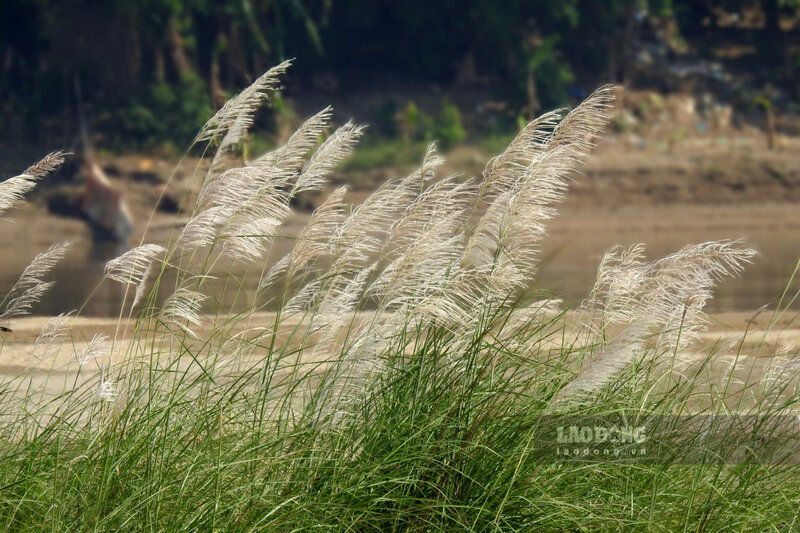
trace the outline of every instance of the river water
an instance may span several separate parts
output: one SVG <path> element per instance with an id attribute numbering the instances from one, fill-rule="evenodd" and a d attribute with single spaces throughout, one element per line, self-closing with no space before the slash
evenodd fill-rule
<path id="1" fill-rule="evenodd" d="M 566 209 L 550 226 L 550 235 L 542 245 L 542 262 L 536 285 L 563 299 L 570 305 L 577 305 L 588 293 L 595 278 L 597 266 L 604 252 L 616 244 L 626 246 L 639 242 L 646 243 L 648 258 L 658 258 L 673 252 L 687 244 L 726 238 L 742 238 L 760 254 L 740 278 L 723 282 L 715 291 L 715 297 L 707 309 L 712 312 L 754 310 L 765 305 L 775 307 L 800 256 L 800 207 L 788 204 L 742 206 L 700 206 L 634 207 L 612 211 L 600 209 Z M 67 260 L 55 270 L 56 284 L 46 298 L 32 312 L 48 316 L 81 308 L 84 316 L 118 316 L 124 289 L 120 284 L 102 279 L 105 262 L 126 250 L 115 244 L 92 243 L 87 238 L 78 238 Z M 212 297 L 211 306 L 234 309 L 252 301 L 255 285 L 267 263 L 236 268 L 236 276 L 245 280 L 234 288 L 225 275 L 227 267 L 219 272 L 220 278 L 209 283 L 207 290 Z M 17 239 L 3 250 L 0 267 L 0 295 L 12 285 L 28 260 L 43 248 L 41 235 L 35 240 Z M 299 215 L 283 230 L 286 235 L 295 235 L 308 216 Z M 284 254 L 291 247 L 290 240 L 280 239 L 272 261 Z M 161 291 L 165 297 L 175 287 L 167 282 Z M 796 279 L 794 290 L 800 287 Z"/>

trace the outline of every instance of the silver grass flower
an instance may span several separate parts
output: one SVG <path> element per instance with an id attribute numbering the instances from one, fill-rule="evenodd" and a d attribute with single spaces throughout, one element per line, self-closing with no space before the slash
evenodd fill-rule
<path id="1" fill-rule="evenodd" d="M 307 120 L 291 135 L 284 145 L 263 155 L 252 162 L 252 166 L 277 168 L 293 173 L 298 173 L 305 163 L 307 155 L 317 144 L 320 137 L 324 134 L 328 127 L 332 116 L 332 108 L 328 106 Z"/>
<path id="2" fill-rule="evenodd" d="M 306 284 L 291 298 L 287 302 L 282 308 L 282 314 L 289 316 L 313 309 L 320 298 L 321 289 L 323 288 L 323 279 L 314 279 Z"/>
<path id="3" fill-rule="evenodd" d="M 740 243 L 733 241 L 713 241 L 686 247 L 662 259 L 648 264 L 641 261 L 643 246 L 639 245 L 624 251 L 615 251 L 605 257 L 589 302 L 583 307 L 601 311 L 601 329 L 615 323 L 627 324 L 625 331 L 599 352 L 588 367 L 584 369 L 558 395 L 559 401 L 580 393 L 593 394 L 617 375 L 641 351 L 645 338 L 656 337 L 655 354 L 679 351 L 694 340 L 705 324 L 702 309 L 711 295 L 711 289 L 722 277 L 738 275 L 755 254 L 754 250 L 741 247 Z M 602 311 L 608 309 L 610 314 L 603 316 Z M 623 303 L 629 311 L 621 312 Z"/>
<path id="4" fill-rule="evenodd" d="M 98 398 L 103 401 L 110 402 L 114 401 L 118 395 L 116 383 L 106 380 L 101 380 L 96 393 Z"/>
<path id="5" fill-rule="evenodd" d="M 179 247 L 185 250 L 190 250 L 209 246 L 214 243 L 217 236 L 218 228 L 227 218 L 225 208 L 221 206 L 212 206 L 196 215 L 189 220 L 184 227 L 178 239 L 178 243 Z"/>
<path id="6" fill-rule="evenodd" d="M 118 257 L 107 262 L 105 266 L 105 275 L 110 279 L 120 283 L 138 285 L 145 282 L 148 270 L 155 261 L 167 251 L 164 247 L 156 244 L 144 244 L 128 251 Z"/>
<path id="7" fill-rule="evenodd" d="M 464 256 L 464 265 L 468 267 L 495 262 L 520 285 L 532 274 L 538 244 L 545 234 L 545 223 L 555 215 L 552 205 L 562 200 L 569 179 L 593 144 L 594 139 L 608 124 L 613 87 L 607 86 L 596 91 L 558 123 L 560 112 L 547 113 L 524 128 L 505 152 L 490 162 L 485 171 L 480 195 L 490 206 L 475 228 Z"/>
<path id="8" fill-rule="evenodd" d="M 583 161 L 595 145 L 595 141 L 602 133 L 610 120 L 613 106 L 615 86 L 611 85 L 605 85 L 596 90 L 562 120 L 556 126 L 547 144 L 549 149 L 564 146 L 570 147 L 573 156 L 579 163 Z"/>
<path id="9" fill-rule="evenodd" d="M 539 319 L 556 316 L 564 312 L 565 309 L 563 300 L 552 298 L 554 299 L 546 299 L 532 303 L 526 306 L 513 309 L 505 326 L 512 332 L 523 330 L 532 324 L 536 324 Z"/>
<path id="10" fill-rule="evenodd" d="M 636 316 L 638 303 L 642 288 L 647 278 L 647 266 L 644 260 L 645 245 L 641 243 L 632 245 L 626 249 L 615 247 L 605 253 L 598 266 L 595 283 L 587 300 L 581 304 L 581 310 L 591 313 L 597 312 L 602 314 L 603 323 L 619 323 L 633 320 Z"/>
<path id="11" fill-rule="evenodd" d="M 118 395 L 118 391 L 116 383 L 110 381 L 106 378 L 104 365 L 101 363 L 100 375 L 97 389 L 96 390 L 96 395 L 101 401 L 110 402 L 114 401 Z"/>
<path id="12" fill-rule="evenodd" d="M 436 141 L 431 141 L 427 147 L 426 152 L 423 158 L 423 164 L 417 172 L 420 184 L 420 189 L 423 190 L 425 185 L 433 179 L 436 173 L 437 169 L 444 165 L 445 161 L 438 153 L 438 145 Z"/>
<path id="13" fill-rule="evenodd" d="M 652 264 L 646 284 L 643 288 L 642 309 L 661 330 L 658 341 L 662 348 L 680 349 L 692 342 L 705 325 L 704 306 L 712 296 L 711 289 L 726 276 L 738 276 L 756 254 L 754 250 L 742 247 L 738 241 L 713 241 L 686 247 Z"/>
<path id="14" fill-rule="evenodd" d="M 328 285 L 322 293 L 320 302 L 313 317 L 315 328 L 321 329 L 321 337 L 318 345 L 324 349 L 333 346 L 335 338 L 341 328 L 346 327 L 352 320 L 352 314 L 355 310 L 364 293 L 365 288 L 377 265 L 377 263 L 363 269 L 353 278 L 348 280 L 340 279 L 332 285 Z"/>
<path id="15" fill-rule="evenodd" d="M 51 344 L 59 343 L 66 339 L 69 333 L 69 327 L 66 322 L 75 311 L 71 311 L 67 313 L 62 313 L 54 317 L 49 318 L 45 324 L 41 329 L 34 343 L 35 346 L 39 346 Z"/>
<path id="16" fill-rule="evenodd" d="M 81 353 L 77 355 L 77 361 L 79 366 L 82 366 L 91 361 L 102 357 L 107 354 L 108 347 L 107 345 L 108 337 L 100 334 L 95 334 Z"/>
<path id="17" fill-rule="evenodd" d="M 219 236 L 224 242 L 224 250 L 236 260 L 253 260 L 261 257 L 274 238 L 277 230 L 291 212 L 283 194 L 278 188 L 263 186 L 253 197 L 236 208 L 220 229 Z"/>
<path id="18" fill-rule="evenodd" d="M 333 239 L 337 257 L 329 272 L 333 274 L 359 266 L 365 266 L 383 247 L 386 236 L 393 222 L 398 219 L 409 204 L 416 196 L 412 179 L 394 180 L 386 182 L 371 194 L 363 203 L 356 207 L 343 223 L 339 227 Z"/>
<path id="19" fill-rule="evenodd" d="M 0 316 L 0 320 L 4 320 L 29 314 L 33 305 L 42 299 L 44 295 L 54 284 L 54 282 L 41 282 L 25 290 L 18 296 L 10 300 Z"/>
<path id="20" fill-rule="evenodd" d="M 153 262 L 147 266 L 144 272 L 141 282 L 137 284 L 133 300 L 131 304 L 131 309 L 135 308 L 138 304 L 144 297 L 146 293 L 147 286 L 147 282 L 151 275 L 154 269 L 153 266 Z"/>
<path id="21" fill-rule="evenodd" d="M 234 118 L 230 126 L 224 134 L 220 143 L 215 153 L 206 175 L 205 183 L 209 183 L 215 179 L 226 164 L 226 160 L 233 160 L 233 152 L 250 128 L 252 124 L 246 113 L 242 113 Z"/>
<path id="22" fill-rule="evenodd" d="M 642 353 L 644 343 L 648 335 L 648 321 L 644 319 L 634 323 L 613 339 L 595 354 L 591 361 L 568 383 L 556 394 L 552 401 L 551 405 L 555 406 L 562 402 L 586 399 L 593 393 L 609 382 L 636 357 Z"/>
<path id="23" fill-rule="evenodd" d="M 456 233 L 467 221 L 469 214 L 469 209 L 477 193 L 477 188 L 471 180 L 461 183 L 457 182 L 457 177 L 452 176 L 443 179 L 421 193 L 405 210 L 401 217 L 391 225 L 384 249 L 384 255 L 391 256 L 414 244 L 434 224 L 449 223 L 448 229 L 451 234 Z"/>
<path id="24" fill-rule="evenodd" d="M 404 253 L 386 267 L 370 289 L 372 294 L 381 297 L 381 309 L 396 309 L 405 305 L 412 308 L 431 293 L 439 289 L 460 259 L 464 242 L 463 235 L 452 232 L 453 223 L 444 216 L 438 223 L 434 223 L 415 243 L 407 248 Z"/>
<path id="25" fill-rule="evenodd" d="M 189 289 L 185 287 L 181 287 L 166 299 L 159 313 L 159 320 L 167 325 L 176 326 L 192 336 L 196 336 L 187 324 L 198 326 L 201 324 L 200 315 L 202 304 L 207 298 L 207 296 L 197 291 Z"/>
<path id="26" fill-rule="evenodd" d="M 184 251 L 210 245 L 219 240 L 223 242 L 224 251 L 237 260 L 251 260 L 259 258 L 272 240 L 277 229 L 291 212 L 289 207 L 290 195 L 282 188 L 288 177 L 287 171 L 272 167 L 244 167 L 229 170 L 203 188 L 197 203 L 201 209 L 185 226 L 179 238 L 179 245 Z"/>
<path id="27" fill-rule="evenodd" d="M 794 380 L 797 380 L 800 375 L 800 358 L 796 357 L 774 356 L 769 359 L 769 362 L 765 369 L 763 381 L 764 385 L 769 388 L 776 387 L 784 387 Z"/>
<path id="28" fill-rule="evenodd" d="M 291 60 L 284 62 L 270 69 L 240 93 L 227 101 L 204 125 L 200 130 L 193 144 L 222 136 L 236 124 L 238 128 L 247 128 L 252 125 L 253 117 L 267 95 L 278 87 L 279 80 L 291 64 Z"/>
<path id="29" fill-rule="evenodd" d="M 364 126 L 357 126 L 350 121 L 339 128 L 319 146 L 309 159 L 302 169 L 289 195 L 294 196 L 305 191 L 317 190 L 324 186 L 331 171 L 341 162 L 351 155 L 356 144 L 363 134 Z"/>
<path id="30" fill-rule="evenodd" d="M 259 280 L 258 289 L 262 290 L 273 285 L 284 276 L 292 277 L 288 275 L 291 258 L 291 253 L 285 255 L 273 265 L 267 273 Z"/>
<path id="31" fill-rule="evenodd" d="M 299 233 L 294 247 L 287 259 L 288 277 L 292 278 L 299 272 L 318 259 L 332 255 L 334 251 L 334 235 L 346 218 L 344 198 L 347 192 L 347 186 L 342 186 L 331 193 L 323 203 L 315 209 L 307 223 Z"/>
<path id="32" fill-rule="evenodd" d="M 24 175 L 32 176 L 36 178 L 40 178 L 44 177 L 58 169 L 63 163 L 66 156 L 71 154 L 58 150 L 47 155 L 39 161 L 25 170 Z"/>
<path id="33" fill-rule="evenodd" d="M 574 165 L 568 147 L 559 147 L 538 153 L 526 168 L 520 171 L 517 182 L 508 190 L 497 196 L 477 225 L 465 253 L 465 264 L 470 265 L 506 261 L 524 268 L 533 268 L 539 243 L 546 235 L 546 223 L 556 215 L 553 205 L 562 200 Z M 526 277 L 531 272 L 522 272 Z"/>
<path id="34" fill-rule="evenodd" d="M 483 180 L 481 184 L 480 197 L 489 202 L 505 191 L 512 190 L 520 179 L 523 172 L 531 163 L 533 158 L 543 150 L 550 139 L 553 130 L 558 123 L 562 116 L 562 110 L 556 110 L 544 114 L 526 125 L 517 135 L 503 152 L 489 161 L 483 173 Z"/>
<path id="35" fill-rule="evenodd" d="M 51 348 L 58 349 L 58 345 L 68 338 L 70 330 L 66 320 L 75 312 L 71 311 L 68 313 L 62 313 L 57 316 L 49 318 L 47 322 L 42 327 L 29 354 L 41 361 Z"/>
<path id="36" fill-rule="evenodd" d="M 275 191 L 280 191 L 281 198 L 286 202 L 290 199 L 282 189 L 284 183 L 293 175 L 289 172 L 276 167 L 254 167 L 250 166 L 230 169 L 221 174 L 218 178 L 204 184 L 199 194 L 197 202 L 198 210 L 202 211 L 214 207 L 221 207 L 227 210 L 228 214 L 238 206 L 249 200 L 263 188 L 268 188 Z"/>
<path id="37" fill-rule="evenodd" d="M 66 154 L 60 151 L 56 151 L 47 155 L 41 160 L 27 169 L 22 174 L 8 179 L 0 183 L 0 215 L 13 207 L 24 198 L 25 194 L 34 188 L 39 180 L 59 167 L 63 162 Z"/>
<path id="38" fill-rule="evenodd" d="M 0 315 L 0 320 L 23 315 L 28 313 L 33 305 L 49 290 L 53 283 L 44 281 L 44 277 L 50 273 L 58 262 L 62 260 L 70 246 L 71 242 L 63 242 L 52 245 L 48 250 L 37 255 L 25 269 L 17 281 L 12 287 L 2 302 L 6 306 Z"/>

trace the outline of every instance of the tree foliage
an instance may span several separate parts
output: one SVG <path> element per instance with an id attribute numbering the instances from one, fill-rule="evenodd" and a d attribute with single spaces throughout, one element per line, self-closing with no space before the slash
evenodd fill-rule
<path id="1" fill-rule="evenodd" d="M 56 113 L 74 113 L 74 82 L 79 79 L 95 111 L 124 109 L 118 132 L 128 131 L 133 123 L 147 120 L 141 108 L 159 94 L 153 113 L 162 114 L 159 106 L 191 94 L 190 125 L 198 113 L 218 106 L 229 94 L 248 84 L 269 66 L 287 58 L 298 57 L 292 79 L 302 84 L 332 72 L 340 73 L 336 86 L 341 90 L 357 88 L 380 76 L 448 85 L 471 69 L 476 78 L 494 80 L 498 95 L 528 117 L 546 108 L 568 103 L 568 95 L 581 96 L 573 90 L 606 81 L 630 82 L 632 59 L 642 33 L 659 34 L 661 39 L 677 38 L 699 53 L 721 43 L 757 44 L 753 65 L 770 69 L 775 82 L 794 82 L 794 58 L 789 55 L 798 30 L 782 28 L 779 21 L 798 17 L 800 0 L 504 0 L 440 0 L 436 1 L 354 0 L 5 0 L 0 21 L 0 124 L 14 116 L 30 125 Z M 762 13 L 763 24 L 757 28 L 720 28 L 714 22 L 719 12 L 749 12 Z M 203 80 L 205 92 L 187 89 L 190 79 Z M 171 97 L 161 94 L 170 88 L 176 93 Z M 643 29 L 642 21 L 650 21 L 652 28 Z"/>

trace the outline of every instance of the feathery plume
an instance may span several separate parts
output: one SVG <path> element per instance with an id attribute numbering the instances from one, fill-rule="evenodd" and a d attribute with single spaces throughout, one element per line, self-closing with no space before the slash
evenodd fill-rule
<path id="1" fill-rule="evenodd" d="M 465 253 L 465 265 L 474 265 L 505 261 L 523 268 L 530 268 L 530 271 L 520 273 L 525 277 L 531 274 L 538 250 L 538 245 L 546 235 L 546 223 L 556 215 L 553 205 L 562 200 L 566 189 L 569 176 L 574 166 L 567 148 L 563 147 L 544 151 L 536 155 L 522 172 L 512 188 L 499 194 L 491 204 L 475 228 Z"/>
<path id="2" fill-rule="evenodd" d="M 800 358 L 795 357 L 777 356 L 772 356 L 769 361 L 764 372 L 763 382 L 766 388 L 785 387 L 793 381 L 796 381 L 800 375 Z"/>
<path id="3" fill-rule="evenodd" d="M 429 294 L 435 291 L 443 284 L 454 267 L 459 261 L 463 247 L 463 235 L 458 233 L 454 235 L 452 229 L 453 224 L 443 217 L 440 223 L 435 223 L 412 245 L 407 248 L 398 258 L 388 265 L 370 288 L 371 294 L 381 297 L 382 301 L 380 309 L 397 309 L 404 305 L 412 308 Z"/>
<path id="4" fill-rule="evenodd" d="M 221 206 L 213 206 L 197 214 L 189 220 L 184 227 L 178 239 L 178 246 L 184 250 L 190 250 L 204 247 L 213 244 L 217 236 L 218 227 L 223 223 L 226 218 L 226 209 Z"/>
<path id="5" fill-rule="evenodd" d="M 279 190 L 286 181 L 291 178 L 291 173 L 275 167 L 250 167 L 231 168 L 221 174 L 217 179 L 204 183 L 197 200 L 197 206 L 200 211 L 215 207 L 225 208 L 227 213 L 248 200 L 261 189 L 265 187 Z M 282 197 L 285 201 L 289 199 L 285 192 L 281 192 Z"/>
<path id="6" fill-rule="evenodd" d="M 477 188 L 471 180 L 459 184 L 455 175 L 443 179 L 421 193 L 405 210 L 401 217 L 392 224 L 384 248 L 385 254 L 390 255 L 395 250 L 402 250 L 413 244 L 434 224 L 448 223 L 450 232 L 454 233 L 459 230 L 469 215 L 469 208 L 477 193 Z"/>
<path id="7" fill-rule="evenodd" d="M 106 344 L 108 337 L 100 334 L 95 334 L 81 353 L 77 358 L 79 366 L 83 366 L 90 361 L 105 356 L 107 347 Z"/>
<path id="8" fill-rule="evenodd" d="M 644 310 L 661 329 L 658 341 L 661 348 L 680 349 L 690 344 L 705 326 L 705 316 L 703 309 L 712 296 L 711 290 L 722 278 L 738 276 L 757 253 L 753 250 L 742 247 L 740 242 L 723 240 L 690 245 L 664 258 L 653 263 L 649 282 L 645 287 Z"/>
<path id="9" fill-rule="evenodd" d="M 130 284 L 139 285 L 145 282 L 151 264 L 160 256 L 166 252 L 165 247 L 155 244 L 144 244 L 128 251 L 118 257 L 107 262 L 105 266 L 105 275 L 110 279 L 125 284 Z"/>
<path id="10" fill-rule="evenodd" d="M 225 222 L 218 235 L 224 240 L 224 250 L 236 260 L 251 260 L 260 258 L 275 236 L 277 230 L 291 212 L 282 192 L 273 186 L 265 185 L 250 199 L 236 208 Z"/>
<path id="11" fill-rule="evenodd" d="M 306 156 L 317 143 L 319 138 L 324 134 L 328 127 L 332 116 L 332 108 L 328 106 L 304 122 L 289 138 L 284 145 L 263 155 L 252 162 L 252 166 L 261 167 L 275 167 L 294 174 L 300 171 L 305 162 Z"/>
<path id="12" fill-rule="evenodd" d="M 321 322 L 328 326 L 332 323 L 342 325 L 350 320 L 349 313 L 354 311 L 363 293 L 369 279 L 378 265 L 374 263 L 368 267 L 363 269 L 350 280 L 339 278 L 332 284 L 328 285 L 321 295 L 320 303 L 314 317 L 316 323 Z"/>
<path id="13" fill-rule="evenodd" d="M 439 155 L 437 142 L 432 140 L 427 147 L 423 159 L 422 166 L 405 179 L 406 181 L 417 182 L 417 193 L 422 193 L 425 189 L 426 185 L 435 177 L 436 172 L 444 163 L 444 159 Z"/>
<path id="14" fill-rule="evenodd" d="M 181 287 L 168 297 L 164 303 L 159 313 L 159 320 L 165 324 L 176 326 L 192 336 L 196 336 L 186 323 L 198 326 L 201 324 L 200 317 L 200 312 L 203 302 L 208 298 L 201 293 L 184 287 Z"/>
<path id="15" fill-rule="evenodd" d="M 301 270 L 319 258 L 327 256 L 334 252 L 334 237 L 337 230 L 345 220 L 345 204 L 344 199 L 348 189 L 347 186 L 342 186 L 331 193 L 323 203 L 315 209 L 307 223 L 299 233 L 294 247 L 288 259 L 288 277 L 292 278 Z"/>
<path id="16" fill-rule="evenodd" d="M 660 260 L 647 264 L 642 262 L 643 246 L 639 244 L 624 251 L 617 250 L 605 256 L 589 303 L 583 307 L 590 309 L 609 310 L 609 315 L 600 316 L 604 328 L 614 320 L 628 325 L 624 332 L 596 355 L 592 364 L 581 370 L 574 380 L 558 394 L 560 400 L 579 392 L 590 394 L 606 384 L 640 352 L 645 338 L 656 336 L 656 355 L 666 350 L 677 352 L 694 340 L 705 324 L 702 310 L 711 295 L 711 289 L 722 277 L 738 275 L 755 254 L 754 250 L 741 247 L 737 241 L 713 241 L 686 247 Z M 629 311 L 621 311 L 624 304 Z"/>
<path id="17" fill-rule="evenodd" d="M 327 176 L 336 166 L 350 155 L 359 139 L 363 134 L 364 126 L 356 126 L 350 121 L 336 130 L 331 136 L 326 139 L 312 155 L 302 169 L 289 196 L 294 196 L 302 192 L 320 189 L 326 182 Z"/>
<path id="18" fill-rule="evenodd" d="M 553 298 L 535 302 L 525 307 L 521 307 L 513 309 L 505 326 L 509 330 L 513 332 L 522 331 L 542 318 L 552 317 L 563 313 L 565 309 L 563 300 Z"/>
<path id="19" fill-rule="evenodd" d="M 111 381 L 106 378 L 104 365 L 101 364 L 100 374 L 96 396 L 102 401 L 111 402 L 118 396 L 117 384 Z"/>
<path id="20" fill-rule="evenodd" d="M 58 350 L 58 345 L 64 341 L 69 335 L 70 329 L 66 322 L 69 317 L 75 312 L 71 311 L 68 313 L 62 313 L 57 316 L 49 318 L 47 322 L 42 327 L 30 351 L 30 355 L 41 361 L 47 355 L 51 348 Z"/>
<path id="21" fill-rule="evenodd" d="M 217 179 L 205 185 L 198 199 L 200 210 L 185 226 L 179 238 L 179 245 L 184 251 L 210 245 L 220 238 L 224 243 L 225 251 L 237 259 L 253 259 L 261 256 L 276 230 L 291 211 L 289 207 L 290 198 L 282 187 L 288 173 L 276 168 L 244 167 L 226 171 Z"/>
<path id="22" fill-rule="evenodd" d="M 611 85 L 604 85 L 596 90 L 580 104 L 571 111 L 567 115 L 555 128 L 548 142 L 548 150 L 564 146 L 569 147 L 576 162 L 582 162 L 594 147 L 596 139 L 602 134 L 610 120 L 613 106 L 615 86 Z"/>
<path id="23" fill-rule="evenodd" d="M 231 160 L 233 151 L 239 144 L 251 126 L 245 113 L 241 113 L 234 118 L 232 123 L 225 133 L 215 153 L 206 175 L 205 184 L 213 181 L 219 174 L 225 164 L 226 160 Z"/>
<path id="24" fill-rule="evenodd" d="M 28 168 L 23 174 L 37 178 L 41 178 L 46 176 L 59 168 L 63 163 L 68 153 L 58 150 L 47 155 L 38 162 Z"/>
<path id="25" fill-rule="evenodd" d="M 483 173 L 480 196 L 489 202 L 505 191 L 513 189 L 520 179 L 534 157 L 544 149 L 551 137 L 553 130 L 561 118 L 563 110 L 554 110 L 539 117 L 526 125 L 517 135 L 503 152 L 489 161 Z"/>
<path id="26" fill-rule="evenodd" d="M 620 323 L 626 321 L 632 321 L 636 316 L 639 298 L 642 288 L 648 277 L 647 266 L 644 260 L 645 245 L 640 243 L 632 245 L 627 249 L 617 246 L 605 253 L 598 266 L 596 280 L 588 299 L 581 304 L 581 311 L 602 313 L 603 323 Z"/>
<path id="27" fill-rule="evenodd" d="M 368 260 L 382 249 L 386 235 L 391 225 L 401 214 L 416 195 L 413 191 L 411 179 L 388 181 L 375 190 L 363 203 L 357 206 L 339 227 L 334 238 L 334 246 L 338 256 L 330 271 L 331 275 L 360 265 L 364 266 Z"/>
<path id="28" fill-rule="evenodd" d="M 143 298 L 146 292 L 147 282 L 153 271 L 153 265 L 152 263 L 147 266 L 144 272 L 141 282 L 136 285 L 136 289 L 134 294 L 134 298 L 131 304 L 131 309 L 135 308 L 138 304 Z"/>
<path id="29" fill-rule="evenodd" d="M 8 179 L 0 183 L 0 214 L 2 214 L 14 206 L 24 198 L 25 194 L 31 190 L 36 186 L 38 179 L 29 175 L 22 174 Z"/>
<path id="30" fill-rule="evenodd" d="M 593 359 L 585 368 L 581 369 L 575 378 L 568 383 L 556 394 L 551 403 L 554 406 L 567 400 L 574 400 L 581 397 L 587 398 L 593 393 L 609 382 L 638 355 L 642 353 L 644 343 L 648 334 L 648 324 L 646 319 L 635 322 L 612 340 L 596 353 Z"/>
<path id="31" fill-rule="evenodd" d="M 291 259 L 291 253 L 285 255 L 273 265 L 270 269 L 259 281 L 258 290 L 262 290 L 271 286 L 288 273 Z"/>
<path id="32" fill-rule="evenodd" d="M 268 94 L 276 89 L 280 78 L 291 65 L 291 61 L 284 61 L 266 72 L 240 93 L 227 101 L 204 125 L 196 136 L 193 144 L 211 139 L 223 135 L 236 124 L 238 128 L 249 128 L 252 124 L 254 114 Z"/>
<path id="33" fill-rule="evenodd" d="M 650 317 L 652 326 L 659 329 L 659 345 L 681 348 L 687 345 L 702 328 L 704 319 L 702 309 L 711 297 L 711 288 L 724 277 L 738 275 L 754 256 L 756 251 L 741 247 L 738 241 L 714 241 L 686 247 L 660 260 L 650 263 L 644 261 L 644 244 L 634 245 L 626 250 L 615 249 L 605 255 L 599 266 L 597 280 L 588 300 L 582 304 L 582 310 L 599 315 L 601 329 L 611 324 L 621 324 L 642 316 Z"/>
<path id="34" fill-rule="evenodd" d="M 475 229 L 464 256 L 464 265 L 473 266 L 494 262 L 520 285 L 532 275 L 538 244 L 545 235 L 545 223 L 555 216 L 554 204 L 562 200 L 568 181 L 585 154 L 593 147 L 594 138 L 604 129 L 610 118 L 609 111 L 612 99 L 612 87 L 608 86 L 596 91 L 558 123 L 560 112 L 556 111 L 544 115 L 524 128 L 505 152 L 490 162 L 484 174 L 481 197 L 492 201 Z"/>
<path id="35" fill-rule="evenodd" d="M 0 183 L 0 215 L 13 207 L 24 198 L 25 194 L 34 188 L 40 179 L 59 167 L 64 161 L 65 154 L 59 150 L 46 156 L 37 163 L 28 168 L 25 172 L 19 175 L 8 179 Z"/>
<path id="36" fill-rule="evenodd" d="M 10 292 L 23 290 L 40 283 L 42 278 L 53 270 L 57 263 L 61 261 L 72 244 L 71 242 L 63 242 L 52 244 L 47 251 L 37 254 L 28 266 L 24 270 L 17 282 L 12 288 Z"/>
<path id="37" fill-rule="evenodd" d="M 54 282 L 41 282 L 36 285 L 30 287 L 24 291 L 18 296 L 10 300 L 2 314 L 0 314 L 0 320 L 5 320 L 11 318 L 29 314 L 33 305 L 41 300 L 44 295 L 54 284 Z"/>
<path id="38" fill-rule="evenodd" d="M 62 313 L 49 319 L 41 329 L 34 344 L 37 346 L 58 343 L 64 340 L 68 335 L 69 331 L 69 327 L 66 323 L 67 319 L 75 312 L 71 311 L 67 313 Z"/>
<path id="39" fill-rule="evenodd" d="M 323 287 L 323 279 L 315 279 L 306 284 L 283 306 L 282 313 L 289 316 L 312 309 L 320 299 L 320 294 Z"/>
<path id="40" fill-rule="evenodd" d="M 54 283 L 47 282 L 42 279 L 50 273 L 58 262 L 62 260 L 70 246 L 71 242 L 63 242 L 52 245 L 48 250 L 37 255 L 25 269 L 18 280 L 4 298 L 3 303 L 8 303 L 0 316 L 0 320 L 23 315 L 28 313 L 34 303 L 38 302 Z"/>

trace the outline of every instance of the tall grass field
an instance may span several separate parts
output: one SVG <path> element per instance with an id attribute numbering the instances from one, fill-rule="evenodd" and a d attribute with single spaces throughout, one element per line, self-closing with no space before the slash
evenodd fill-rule
<path id="1" fill-rule="evenodd" d="M 477 179 L 443 175 L 435 144 L 429 147 L 418 171 L 382 185 L 358 206 L 349 206 L 346 188 L 331 189 L 328 179 L 353 150 L 365 129 L 349 122 L 333 130 L 330 107 L 307 119 L 283 145 L 242 165 L 238 150 L 261 104 L 270 97 L 289 64 L 271 69 L 225 105 L 202 127 L 193 144 L 211 164 L 194 175 L 200 191 L 194 210 L 164 246 L 144 241 L 106 265 L 106 283 L 120 283 L 126 292 L 113 337 L 99 334 L 79 344 L 72 329 L 81 311 L 49 319 L 29 351 L 30 368 L 0 382 L 0 531 L 150 532 L 349 531 L 800 531 L 800 491 L 797 347 L 775 353 L 766 342 L 696 344 L 708 318 L 702 313 L 715 285 L 741 273 L 757 256 L 739 240 L 692 244 L 663 258 L 647 259 L 644 244 L 609 251 L 599 264 L 596 285 L 576 310 L 533 287 L 546 226 L 609 119 L 613 89 L 604 86 L 570 112 L 552 111 L 525 126 Z M 0 304 L 2 323 L 28 313 L 50 286 L 49 275 L 70 248 L 62 242 L 36 256 Z M 311 216 L 288 255 L 273 258 L 272 246 L 299 193 L 332 191 Z M 7 211 L 64 159 L 58 152 L 0 185 L 0 212 Z M 771 322 L 785 314 L 797 296 L 790 281 Z M 258 292 L 245 291 L 242 271 L 261 273 Z M 237 304 L 226 307 L 213 279 Z M 0 340 L 0 350 L 16 349 L 11 341 Z"/>

